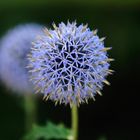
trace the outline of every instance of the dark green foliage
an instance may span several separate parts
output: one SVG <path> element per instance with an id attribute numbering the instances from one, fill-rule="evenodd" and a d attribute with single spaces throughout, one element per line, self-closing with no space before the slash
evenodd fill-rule
<path id="1" fill-rule="evenodd" d="M 44 140 L 57 139 L 68 140 L 68 139 L 71 135 L 71 130 L 67 128 L 62 124 L 56 125 L 51 122 L 47 122 L 45 126 L 34 125 L 31 131 L 25 136 L 23 140 L 37 140 L 41 139 Z"/>

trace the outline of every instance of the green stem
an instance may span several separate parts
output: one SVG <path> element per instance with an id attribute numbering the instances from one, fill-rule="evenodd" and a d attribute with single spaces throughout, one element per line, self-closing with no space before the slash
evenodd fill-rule
<path id="1" fill-rule="evenodd" d="M 32 129 L 32 125 L 36 122 L 36 100 L 34 96 L 29 94 L 30 95 L 26 95 L 24 96 L 24 100 L 25 114 L 25 129 L 27 133 Z"/>
<path id="2" fill-rule="evenodd" d="M 72 128 L 73 136 L 73 140 L 78 140 L 78 109 L 76 105 L 73 105 L 71 112 L 72 122 Z"/>

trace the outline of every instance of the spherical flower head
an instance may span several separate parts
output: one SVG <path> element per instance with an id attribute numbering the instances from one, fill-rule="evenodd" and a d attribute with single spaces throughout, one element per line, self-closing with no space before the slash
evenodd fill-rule
<path id="1" fill-rule="evenodd" d="M 29 24 L 27 24 L 19 25 L 7 32 L 5 36 L 1 39 L 0 48 L 0 79 L 1 79 L 3 83 L 7 85 L 7 87 L 11 89 L 17 93 L 31 93 L 33 92 L 33 88 L 31 82 L 29 82 L 28 71 L 26 67 L 28 64 L 27 54 L 28 54 L 32 45 L 31 46 L 31 42 L 35 39 L 38 34 L 41 34 L 41 28 L 43 27 L 37 24 L 31 23 Z"/>
<path id="2" fill-rule="evenodd" d="M 44 94 L 44 99 L 50 99 L 58 103 L 70 104 L 70 105 L 74 104 L 78 105 L 81 103 L 88 102 L 89 98 L 95 99 L 94 97 L 97 93 L 101 95 L 100 91 L 103 87 L 103 83 L 109 84 L 110 83 L 106 80 L 106 76 L 112 71 L 108 69 L 110 65 L 109 62 L 113 59 L 109 59 L 106 51 L 111 48 L 104 48 L 104 41 L 103 43 L 104 38 L 99 39 L 97 35 L 97 30 L 91 31 L 88 27 L 83 25 L 77 26 L 75 22 L 65 24 L 62 22 L 57 26 L 53 24 L 54 29 L 52 30 L 44 29 L 45 35 L 41 36 L 40 39 L 36 40 L 33 45 L 31 53 L 29 54 L 30 66 L 29 64 L 31 74 L 32 76 L 31 80 L 33 81 L 36 86 L 36 92 L 40 92 Z"/>

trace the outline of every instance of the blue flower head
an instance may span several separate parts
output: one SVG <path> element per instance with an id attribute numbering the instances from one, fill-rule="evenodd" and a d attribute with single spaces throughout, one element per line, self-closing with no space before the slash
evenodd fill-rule
<path id="1" fill-rule="evenodd" d="M 94 97 L 97 93 L 101 95 L 100 91 L 103 87 L 103 83 L 109 84 L 110 83 L 106 80 L 106 76 L 112 71 L 108 69 L 110 65 L 109 62 L 113 59 L 109 59 L 106 51 L 111 48 L 104 48 L 104 41 L 103 43 L 104 38 L 99 39 L 97 35 L 97 30 L 92 31 L 86 26 L 88 25 L 83 25 L 77 26 L 75 22 L 65 24 L 62 22 L 57 26 L 53 23 L 53 30 L 48 30 L 47 28 L 44 30 L 45 34 L 35 41 L 31 49 L 31 53 L 28 55 L 30 63 L 28 67 L 30 67 L 31 76 L 31 80 L 33 81 L 36 86 L 36 92 L 40 92 L 44 94 L 44 99 L 50 99 L 58 103 L 70 104 L 70 105 L 74 104 L 78 105 L 81 103 L 88 102 L 89 98 L 95 99 Z"/>
<path id="2" fill-rule="evenodd" d="M 19 25 L 7 32 L 5 36 L 1 39 L 0 48 L 0 77 L 3 83 L 7 85 L 7 87 L 18 93 L 29 93 L 33 92 L 32 84 L 29 82 L 28 71 L 26 68 L 26 67 L 28 63 L 27 55 L 29 52 L 32 45 L 31 44 L 31 43 L 39 33 L 40 35 L 41 33 L 42 26 L 35 24 L 31 23 L 33 24 L 27 24 Z"/>

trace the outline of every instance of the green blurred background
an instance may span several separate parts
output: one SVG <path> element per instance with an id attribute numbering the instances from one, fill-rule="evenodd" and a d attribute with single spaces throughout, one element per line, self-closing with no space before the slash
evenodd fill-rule
<path id="1" fill-rule="evenodd" d="M 101 136 L 105 137 L 105 140 L 136 140 L 140 139 L 139 133 L 140 131 L 139 96 L 140 60 L 140 0 L 68 0 L 0 0 L 0 35 L 2 36 L 9 29 L 20 23 L 36 22 L 49 27 L 53 22 L 58 23 L 62 21 L 66 22 L 69 18 L 70 21 L 76 20 L 78 24 L 83 23 L 87 23 L 91 29 L 99 29 L 98 35 L 101 37 L 106 35 L 105 45 L 114 48 L 109 52 L 111 57 L 115 58 L 115 62 L 112 62 L 111 68 L 115 70 L 114 76 L 109 76 L 108 79 L 111 83 L 110 87 L 105 86 L 103 93 L 103 97 L 96 96 L 96 102 L 90 102 L 89 105 L 83 105 L 79 108 L 80 120 L 80 127 L 79 140 L 91 139 L 98 140 Z M 1 83 L 0 88 L 0 140 L 19 140 L 24 134 L 24 121 L 25 115 L 22 106 L 22 98 L 8 93 L 9 91 Z M 59 106 L 55 107 L 52 102 L 43 102 L 40 97 L 38 100 L 38 124 L 44 124 L 49 119 L 57 123 L 64 122 L 70 128 L 70 111 L 69 107 Z"/>

